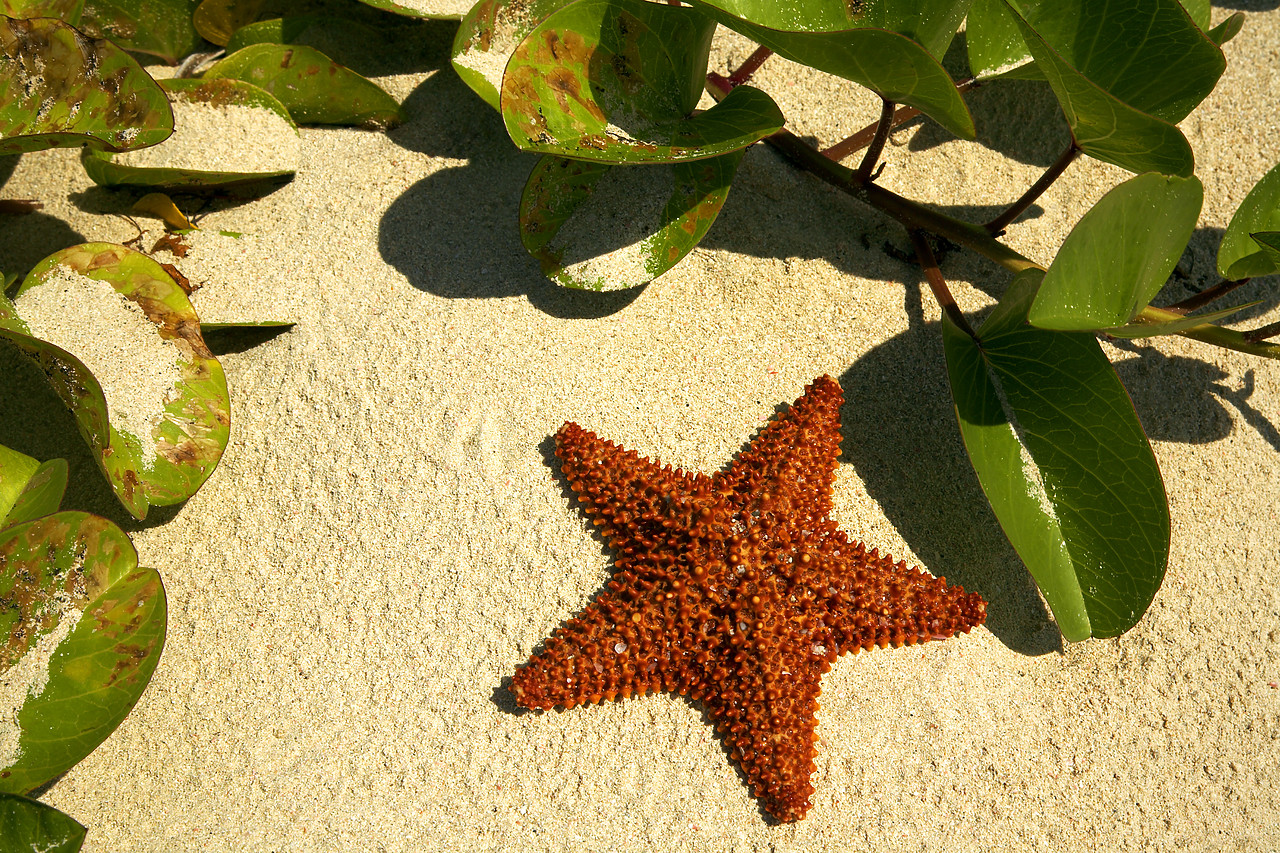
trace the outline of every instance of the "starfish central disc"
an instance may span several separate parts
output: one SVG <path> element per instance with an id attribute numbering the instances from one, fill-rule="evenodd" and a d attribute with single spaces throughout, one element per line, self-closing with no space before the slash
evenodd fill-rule
<path id="1" fill-rule="evenodd" d="M 811 806 L 820 679 L 840 653 L 947 638 L 984 622 L 985 601 L 849 538 L 829 518 L 840 437 L 841 389 L 827 376 L 817 379 L 787 411 L 775 417 L 726 470 L 709 476 L 669 469 L 568 422 L 556 434 L 556 455 L 583 509 L 616 552 L 617 573 L 596 600 L 555 632 L 512 678 L 511 691 L 520 706 L 545 710 L 665 690 L 703 703 L 764 809 L 780 821 L 798 821 Z"/>

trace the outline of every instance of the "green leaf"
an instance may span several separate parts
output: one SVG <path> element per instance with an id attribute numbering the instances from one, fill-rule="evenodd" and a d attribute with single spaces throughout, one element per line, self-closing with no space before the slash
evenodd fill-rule
<path id="1" fill-rule="evenodd" d="M 15 304 L 0 297 L 0 333 L 36 359 L 73 415 L 118 498 L 134 517 L 144 518 L 149 506 L 179 503 L 194 494 L 215 468 L 228 441 L 230 415 L 225 375 L 201 338 L 199 321 L 182 290 L 155 261 L 140 253 L 115 244 L 89 243 L 60 251 L 36 265 L 19 290 Z M 94 295 L 77 277 L 65 288 L 69 305 L 88 302 L 99 323 L 97 337 L 67 328 L 57 333 L 73 351 L 35 336 L 19 313 L 33 316 L 24 299 L 64 298 L 29 292 L 70 273 L 105 283 L 143 311 L 156 329 L 157 340 L 135 366 L 115 365 L 103 355 L 102 347 L 114 342 L 126 347 L 143 346 L 114 327 L 122 314 L 132 323 L 134 311 L 124 302 L 94 302 Z M 112 399 L 105 398 L 103 388 L 82 357 L 113 373 L 107 377 Z M 174 383 L 168 391 L 155 387 L 171 375 Z"/>
<path id="2" fill-rule="evenodd" d="M 1002 0 L 974 0 L 969 10 L 966 23 L 966 46 L 971 74 L 976 78 L 984 78 L 1002 75 L 1015 66 L 1021 65 L 1030 59 L 1030 54 L 1017 21 Z"/>
<path id="3" fill-rule="evenodd" d="M 4 520 L 14 506 L 23 490 L 39 468 L 38 460 L 0 444 L 0 520 Z"/>
<path id="4" fill-rule="evenodd" d="M 227 46 L 235 33 L 256 20 L 264 4 L 264 0 L 203 0 L 193 12 L 193 26 L 202 37 L 216 45 Z"/>
<path id="5" fill-rule="evenodd" d="M 86 832 L 85 828 L 69 816 L 41 802 L 12 794 L 0 794 L 0 839 L 5 839 L 5 851 L 37 851 L 41 853 L 77 853 L 81 848 Z"/>
<path id="6" fill-rule="evenodd" d="M 1220 47 L 1235 37 L 1242 30 L 1245 20 L 1243 13 L 1237 12 L 1225 19 L 1216 26 L 1206 32 L 1207 36 Z"/>
<path id="7" fill-rule="evenodd" d="M 54 19 L 0 20 L 0 155 L 59 147 L 86 146 L 117 151 L 154 145 L 173 132 L 173 117 L 165 94 L 131 57 L 109 42 L 88 39 L 71 27 Z"/>
<path id="8" fill-rule="evenodd" d="M 927 46 L 881 24 L 901 18 L 904 4 L 894 2 L 857 4 L 857 12 L 850 14 L 843 0 L 811 0 L 803 5 L 803 14 L 797 14 L 792 6 L 746 0 L 691 0 L 693 7 L 704 10 L 723 25 L 771 49 L 788 59 L 858 83 L 890 100 L 918 108 L 959 138 L 972 139 L 975 135 L 972 118 L 954 83 Z M 968 3 L 929 3 L 935 12 L 921 17 L 919 26 L 903 28 L 938 44 L 953 18 L 957 26 Z"/>
<path id="9" fill-rule="evenodd" d="M 36 519 L 56 512 L 64 496 L 68 479 L 68 465 L 64 459 L 51 459 L 41 464 L 25 486 L 2 523 L 5 527 Z"/>
<path id="10" fill-rule="evenodd" d="M 76 764 L 107 738 L 137 702 L 150 679 L 161 654 L 166 628 L 166 600 L 160 577 L 153 569 L 137 567 L 137 554 L 127 536 L 107 519 L 85 513 L 63 512 L 0 531 L 0 637 L 8 637 L 7 646 L 0 648 L 0 670 L 5 672 L 5 686 L 0 696 L 0 793 L 26 793 L 49 782 Z"/>
<path id="11" fill-rule="evenodd" d="M 372 27 L 349 19 L 319 15 L 300 15 L 259 21 L 237 29 L 226 45 L 227 54 L 231 54 L 256 44 L 301 45 L 315 48 L 341 61 L 341 48 L 343 44 L 360 46 L 375 43 L 386 36 Z"/>
<path id="12" fill-rule="evenodd" d="M 459 77 L 493 108 L 498 109 L 504 69 L 519 45 L 546 17 L 573 0 L 483 0 L 474 5 L 463 18 L 452 47 L 452 64 Z"/>
<path id="13" fill-rule="evenodd" d="M 374 83 L 329 58 L 313 47 L 262 43 L 249 46 L 217 62 L 204 73 L 203 79 L 231 78 L 249 82 L 271 93 L 284 104 L 295 121 L 302 124 L 352 125 L 382 130 L 400 123 L 401 119 L 398 103 Z"/>
<path id="14" fill-rule="evenodd" d="M 535 167 L 522 198 L 520 216 L 522 239 L 527 250 L 540 261 L 544 274 L 562 286 L 600 291 L 623 289 L 645 284 L 675 265 L 702 239 L 721 209 L 743 152 L 735 152 L 715 158 L 677 164 L 628 168 L 593 162 L 545 157 Z"/>
<path id="15" fill-rule="evenodd" d="M 284 105 L 268 92 L 239 80 L 203 80 L 174 78 L 162 81 L 163 90 L 172 93 L 174 107 L 179 117 L 210 108 L 228 109 L 248 108 L 270 112 L 255 126 L 274 134 L 266 151 L 250 152 L 240 148 L 243 125 L 227 112 L 225 128 L 209 127 L 209 121 L 179 121 L 179 132 L 172 150 L 161 146 L 136 157 L 122 157 L 100 152 L 82 152 L 82 163 L 92 181 L 105 186 L 125 184 L 194 190 L 211 189 L 276 180 L 291 177 L 296 169 L 300 147 L 297 128 Z M 253 171 L 254 164 L 280 167 Z M 248 159 L 251 154 L 265 155 L 267 159 Z"/>
<path id="16" fill-rule="evenodd" d="M 1086 154 L 1136 172 L 1152 171 L 1189 176 L 1195 164 L 1190 146 L 1174 124 L 1184 118 L 1213 88 L 1226 66 L 1220 49 L 1197 28 L 1176 0 L 1140 0 L 1119 5 L 1099 0 L 1005 2 L 1014 13 L 1030 51 L 1058 98 L 1075 139 Z"/>
<path id="17" fill-rule="evenodd" d="M 778 130 L 785 119 L 771 99 L 761 91 L 742 86 L 709 110 L 691 116 L 702 89 L 713 22 L 686 7 L 665 6 L 636 0 L 580 0 L 551 15 L 521 43 L 507 67 L 501 97 L 501 109 L 510 137 L 524 150 L 608 163 L 660 163 L 707 158 L 739 150 Z"/>
<path id="18" fill-rule="evenodd" d="M 106 37 L 126 50 L 153 55 L 172 65 L 197 49 L 201 41 L 193 23 L 193 15 L 200 0 L 93 0 L 85 6 L 80 28 L 96 37 Z"/>
<path id="19" fill-rule="evenodd" d="M 1280 270 L 1280 265 L 1265 252 L 1262 245 L 1252 236 L 1255 232 L 1268 232 L 1280 230 L 1280 163 L 1270 169 L 1249 192 L 1234 214 L 1223 236 L 1219 249 L 1217 261 L 1219 273 L 1225 278 L 1231 280 L 1272 274 Z"/>
<path id="20" fill-rule="evenodd" d="M 1211 0 L 1178 0 L 1196 26 L 1203 31 L 1209 30 L 1211 11 Z"/>
<path id="21" fill-rule="evenodd" d="M 12 18 L 56 18 L 75 26 L 79 21 L 83 10 L 84 0 L 0 0 L 0 15 Z"/>
<path id="22" fill-rule="evenodd" d="M 1043 273 L 1033 268 L 1020 273 L 975 340 L 944 316 L 943 329 L 948 371 L 961 433 L 978 478 L 1005 532 L 1039 586 L 1067 640 L 1120 635 L 1139 621 L 1161 584 L 1168 559 L 1170 526 L 1165 494 L 1156 461 L 1126 393 L 1092 334 L 1053 332 L 1028 327 L 1023 320 Z"/>
<path id="23" fill-rule="evenodd" d="M 202 333 L 214 332 L 232 329 L 267 328 L 291 328 L 297 324 L 293 321 L 262 320 L 258 321 L 214 322 L 200 322 Z"/>
<path id="24" fill-rule="evenodd" d="M 1267 232 L 1256 232 L 1250 235 L 1261 248 L 1264 254 L 1271 260 L 1272 264 L 1280 268 L 1280 231 L 1269 231 Z"/>
<path id="25" fill-rule="evenodd" d="M 1175 320 L 1163 322 L 1145 322 L 1140 315 L 1135 322 L 1123 326 L 1106 328 L 1098 330 L 1114 337 L 1130 339 L 1135 339 L 1174 334 L 1222 319 L 1248 308 L 1261 304 L 1261 300 L 1196 315 L 1188 315 Z"/>
<path id="26" fill-rule="evenodd" d="M 1148 172 L 1116 186 L 1082 217 L 1067 238 L 1047 272 L 1028 317 L 1030 324 L 1045 329 L 1082 330 L 1124 325 L 1134 318 L 1164 285 L 1186 247 L 1197 222 L 1203 199 L 1203 187 L 1198 179 L 1170 177 Z"/>
<path id="27" fill-rule="evenodd" d="M 434 19 L 460 19 L 466 14 L 473 4 L 472 0 L 397 0 L 358 0 L 366 5 L 405 16 Z"/>

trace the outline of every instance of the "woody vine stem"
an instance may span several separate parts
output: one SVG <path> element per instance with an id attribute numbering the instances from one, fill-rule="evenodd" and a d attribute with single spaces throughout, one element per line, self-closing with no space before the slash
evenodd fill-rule
<path id="1" fill-rule="evenodd" d="M 1028 269 L 1047 269 L 998 240 L 998 236 L 1064 173 L 1080 152 L 1074 138 L 1060 156 L 1021 197 L 991 221 L 981 226 L 951 217 L 875 184 L 882 165 L 876 166 L 891 130 L 920 114 L 913 108 L 899 108 L 884 98 L 879 121 L 821 152 L 784 128 L 766 139 L 768 143 L 817 177 L 899 221 L 906 229 L 935 299 L 960 329 L 977 338 L 950 292 L 926 235 L 931 234 L 972 250 L 1015 274 Z M 1208 323 L 1181 330 L 1177 334 L 1221 347 L 1270 358 L 1280 358 L 1280 345 L 1267 340 L 1280 335 L 1280 322 L 1241 333 Z M 1177 320 L 1245 284 L 1248 279 L 1219 283 L 1179 303 L 1163 308 L 1148 306 L 1135 318 L 1135 322 L 1156 324 Z M 706 79 L 706 90 L 719 102 L 737 85 L 745 83 L 773 52 L 761 47 L 727 77 L 711 72 Z M 863 148 L 867 150 L 857 170 L 844 166 L 839 161 Z M 971 79 L 956 84 L 960 94 L 975 88 L 982 83 Z"/>

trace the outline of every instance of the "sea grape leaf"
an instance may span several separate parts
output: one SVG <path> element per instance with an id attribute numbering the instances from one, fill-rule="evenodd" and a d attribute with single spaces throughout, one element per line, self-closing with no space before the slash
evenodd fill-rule
<path id="1" fill-rule="evenodd" d="M 1211 5 L 1210 0 L 1178 0 L 1196 26 L 1203 31 L 1207 31 L 1210 27 Z"/>
<path id="2" fill-rule="evenodd" d="M 8 637 L 7 647 L 0 648 L 0 666 L 11 682 L 28 683 L 27 692 L 4 697 L 16 705 L 0 708 L 0 725 L 7 727 L 0 738 L 0 793 L 26 793 L 59 776 L 95 749 L 120 723 L 139 699 L 157 664 L 164 643 L 167 605 L 163 586 L 156 570 L 138 567 L 136 551 L 126 535 L 108 519 L 80 512 L 61 512 L 0 531 L 0 637 Z"/>
<path id="3" fill-rule="evenodd" d="M 971 74 L 977 79 L 1000 75 L 1030 60 L 1030 54 L 1017 21 L 1002 0 L 973 0 L 966 20 L 966 47 Z"/>
<path id="4" fill-rule="evenodd" d="M 80 24 L 84 31 L 96 37 L 107 37 L 125 50 L 153 55 L 172 65 L 195 50 L 200 45 L 200 36 L 193 23 L 193 15 L 200 0 L 87 0 Z"/>
<path id="5" fill-rule="evenodd" d="M 236 31 L 256 21 L 264 5 L 264 0 L 203 0 L 193 13 L 193 25 L 201 36 L 214 44 L 226 47 Z"/>
<path id="6" fill-rule="evenodd" d="M 748 0 L 690 0 L 693 7 L 707 11 L 719 23 L 771 49 L 783 57 L 859 83 L 887 99 L 918 108 L 956 136 L 971 140 L 975 134 L 971 115 L 954 82 L 926 47 L 906 35 L 861 23 L 872 19 L 881 3 L 858 4 L 859 13 L 851 15 L 843 0 L 812 0 L 804 5 L 804 16 L 793 15 L 791 8 L 782 4 L 761 4 Z M 934 4 L 946 13 L 941 19 L 930 15 L 921 30 L 934 33 L 937 20 L 949 20 L 957 4 Z"/>
<path id="7" fill-rule="evenodd" d="M 757 89 L 742 86 L 706 112 L 692 114 L 701 93 L 714 21 L 688 8 L 662 5 L 636 0 L 581 0 L 549 15 L 518 47 L 503 78 L 501 109 L 510 136 L 521 149 L 606 163 L 658 163 L 707 158 L 739 150 L 778 130 L 785 120 L 772 99 Z"/>
<path id="8" fill-rule="evenodd" d="M 1203 188 L 1198 178 L 1167 177 L 1157 173 L 1144 173 L 1113 188 L 1083 216 L 1067 237 L 1046 274 L 1027 318 L 1034 327 L 1061 330 L 1085 330 L 1127 324 L 1145 307 L 1165 283 L 1185 249 L 1198 220 L 1203 198 Z"/>
<path id="9" fill-rule="evenodd" d="M 1151 171 L 1190 176 L 1195 162 L 1189 145 L 1175 125 L 1211 91 L 1226 66 L 1220 48 L 1199 31 L 1176 0 L 1141 0 L 1128 4 L 1112 4 L 1097 0 L 1054 3 L 1004 0 L 1017 21 L 1038 68 L 1045 75 L 1061 105 L 1077 144 L 1089 155 L 1136 172 Z"/>
<path id="10" fill-rule="evenodd" d="M 173 131 L 172 114 L 165 94 L 133 58 L 108 41 L 89 39 L 70 26 L 54 19 L 16 20 L 0 18 L 0 155 L 79 145 L 117 151 L 148 146 L 166 139 Z"/>
<path id="11" fill-rule="evenodd" d="M 1280 231 L 1270 231 L 1266 232 L 1256 232 L 1250 235 L 1271 260 L 1272 264 L 1280 269 Z"/>
<path id="12" fill-rule="evenodd" d="M 1174 334 L 1222 319 L 1246 309 L 1261 304 L 1260 300 L 1228 308 L 1196 315 L 1183 316 L 1178 319 L 1164 322 L 1142 322 L 1141 318 L 1123 326 L 1105 328 L 1098 330 L 1113 337 L 1135 339 Z"/>
<path id="13" fill-rule="evenodd" d="M 1280 163 L 1270 169 L 1251 189 L 1232 217 L 1220 243 L 1217 260 L 1219 274 L 1230 280 L 1274 274 L 1280 267 L 1252 235 L 1256 232 L 1280 231 Z"/>
<path id="14" fill-rule="evenodd" d="M 1128 397 L 1093 334 L 1045 331 L 1026 325 L 1024 319 L 1043 272 L 1032 268 L 1019 274 L 974 340 L 944 315 L 943 332 L 948 372 L 961 434 L 978 478 L 1005 533 L 1041 589 L 1066 640 L 1122 635 L 1141 618 L 1162 582 L 1168 559 L 1170 525 L 1165 493 L 1157 464 Z"/>
<path id="15" fill-rule="evenodd" d="M 307 124 L 352 125 L 381 130 L 401 123 L 399 104 L 376 84 L 331 59 L 316 49 L 307 46 L 260 43 L 244 48 L 217 62 L 204 73 L 203 80 L 230 78 L 249 82 L 269 92 L 282 102 L 297 123 Z"/>
<path id="16" fill-rule="evenodd" d="M 498 109 L 504 69 L 518 45 L 550 14 L 573 0 L 483 0 L 474 5 L 463 18 L 452 47 L 452 64 L 459 77 L 493 108 Z"/>
<path id="17" fill-rule="evenodd" d="M 721 209 L 742 153 L 738 151 L 710 159 L 666 165 L 626 168 L 603 163 L 544 156 L 534 168 L 521 201 L 520 222 L 524 246 L 540 263 L 545 274 L 561 286 L 599 291 L 623 289 L 645 284 L 675 265 L 701 240 Z"/>
<path id="18" fill-rule="evenodd" d="M 73 26 L 77 24 L 81 16 L 85 0 L 0 0 L 0 15 L 15 18 L 27 19 L 34 18 L 57 18 Z"/>
<path id="19" fill-rule="evenodd" d="M 86 828 L 69 816 L 39 801 L 13 794 L 0 794 L 0 838 L 13 846 L 6 848 L 15 851 L 37 851 L 41 853 L 76 853 L 81 849 L 86 832 Z"/>
<path id="20" fill-rule="evenodd" d="M 429 10 L 403 2 L 394 2 L 394 0 L 358 0 L 362 3 L 371 7 L 388 11 L 405 16 L 436 19 L 449 19 L 454 20 L 462 18 L 472 6 L 471 0 L 438 0 L 429 4 L 433 8 Z"/>
<path id="21" fill-rule="evenodd" d="M 252 45 L 265 43 L 310 46 L 340 62 L 345 62 L 344 55 L 351 52 L 342 50 L 343 45 L 367 45 L 385 37 L 375 28 L 349 19 L 323 15 L 298 15 L 258 21 L 236 30 L 226 45 L 227 54 L 231 54 Z"/>
<path id="22" fill-rule="evenodd" d="M 125 247 L 106 243 L 88 243 L 63 250 L 38 263 L 20 287 L 18 295 L 41 285 L 63 265 L 89 278 L 108 282 L 115 290 L 140 306 L 155 326 L 161 339 L 172 341 L 179 353 L 175 360 L 181 379 L 150 437 L 155 450 L 139 436 L 120 431 L 110 420 L 102 387 L 77 356 L 62 348 L 33 336 L 11 302 L 0 298 L 0 332 L 36 360 L 76 419 L 80 430 L 121 503 L 135 518 L 144 518 L 150 506 L 179 503 L 193 495 L 214 470 L 228 442 L 230 421 L 228 392 L 224 372 L 201 338 L 199 320 L 180 287 L 152 258 Z"/>
<path id="23" fill-rule="evenodd" d="M 56 512 L 64 496 L 68 479 L 68 465 L 64 459 L 57 458 L 42 462 L 26 484 L 0 526 L 5 527 L 42 517 Z"/>
<path id="24" fill-rule="evenodd" d="M 109 153 L 84 151 L 82 155 L 82 163 L 92 181 L 105 186 L 131 185 L 179 188 L 186 190 L 211 189 L 287 178 L 294 173 L 295 168 L 262 172 L 205 170 L 182 167 L 134 166 L 119 162 Z M 285 106 L 270 93 L 244 81 L 228 79 L 205 80 L 184 78 L 162 80 L 162 90 L 171 94 L 176 101 L 184 100 L 214 105 L 235 105 L 270 110 L 283 119 L 296 132 L 296 125 Z"/>
<path id="25" fill-rule="evenodd" d="M 38 460 L 0 444 L 0 521 L 5 518 L 18 500 L 20 494 L 39 468 Z"/>

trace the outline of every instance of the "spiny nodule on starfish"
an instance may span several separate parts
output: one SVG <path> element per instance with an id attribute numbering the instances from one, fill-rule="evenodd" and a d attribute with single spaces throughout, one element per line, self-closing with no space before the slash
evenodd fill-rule
<path id="1" fill-rule="evenodd" d="M 556 434 L 556 452 L 585 512 L 616 551 L 617 573 L 596 600 L 555 632 L 512 678 L 511 690 L 521 707 L 548 709 L 660 691 L 691 697 L 705 706 L 764 809 L 783 823 L 802 819 L 811 803 L 820 679 L 840 653 L 947 638 L 984 622 L 984 600 L 849 539 L 829 518 L 839 443 L 840 386 L 826 375 L 816 380 L 786 412 L 774 418 L 728 470 L 711 475 L 670 470 L 567 422 Z"/>

